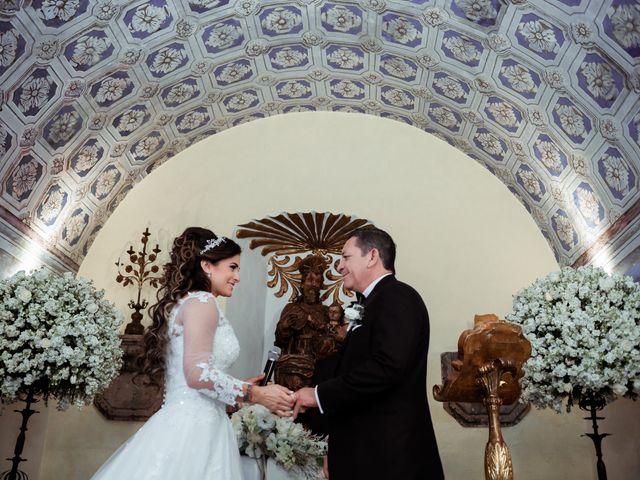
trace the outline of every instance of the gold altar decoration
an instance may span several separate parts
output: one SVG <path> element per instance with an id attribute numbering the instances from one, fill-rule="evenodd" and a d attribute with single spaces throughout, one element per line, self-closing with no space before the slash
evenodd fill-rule
<path id="1" fill-rule="evenodd" d="M 510 452 L 502 436 L 499 411 L 501 405 L 515 403 L 520 395 L 520 386 L 518 381 L 523 375 L 523 365 L 531 354 L 531 345 L 524 336 L 519 325 L 499 319 L 495 314 L 475 315 L 474 329 L 466 330 L 460 335 L 458 342 L 458 358 L 452 362 L 453 369 L 442 385 L 434 385 L 433 390 L 434 397 L 437 401 L 470 402 L 484 402 L 489 418 L 489 438 L 485 450 L 485 480 L 513 480 L 513 467 Z"/>
<path id="2" fill-rule="evenodd" d="M 285 213 L 272 217 L 268 217 L 241 225 L 236 232 L 237 238 L 251 238 L 250 249 L 260 248 L 263 256 L 271 255 L 269 259 L 270 266 L 268 288 L 277 288 L 276 297 L 281 297 L 291 290 L 288 301 L 293 301 L 301 294 L 300 283 L 301 277 L 299 270 L 304 257 L 310 254 L 323 257 L 327 264 L 334 267 L 325 270 L 324 287 L 320 300 L 324 301 L 332 297 L 332 302 L 342 303 L 340 293 L 350 297 L 354 295 L 343 287 L 342 277 L 335 272 L 335 262 L 331 255 L 340 255 L 343 246 L 354 230 L 371 223 L 365 219 L 358 219 L 342 214 L 309 212 L 305 213 Z"/>
<path id="3" fill-rule="evenodd" d="M 486 408 L 483 402 L 455 402 L 447 401 L 443 403 L 444 410 L 450 415 L 462 426 L 466 428 L 484 428 L 489 426 L 489 419 Z M 502 404 L 499 409 L 500 413 L 500 423 L 502 428 L 517 425 L 528 413 L 531 409 L 531 403 L 519 400 L 511 404 Z M 458 359 L 458 351 L 452 352 L 442 352 L 440 356 L 441 362 L 441 377 L 443 383 L 453 371 L 452 362 Z"/>

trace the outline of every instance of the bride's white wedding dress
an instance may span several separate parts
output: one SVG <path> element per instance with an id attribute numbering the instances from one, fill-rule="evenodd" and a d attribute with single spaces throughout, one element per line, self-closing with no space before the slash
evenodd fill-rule
<path id="1" fill-rule="evenodd" d="M 168 322 L 169 343 L 166 360 L 165 395 L 163 406 L 124 444 L 110 458 L 94 475 L 93 480 L 161 480 L 242 480 L 240 458 L 235 435 L 225 410 L 226 405 L 234 405 L 242 392 L 243 382 L 224 373 L 239 355 L 239 344 L 231 326 L 220 309 L 214 296 L 207 292 L 191 292 L 174 306 Z M 188 386 L 188 379 L 195 379 L 202 388 L 196 389 Z M 216 310 L 219 318 L 215 323 Z"/>

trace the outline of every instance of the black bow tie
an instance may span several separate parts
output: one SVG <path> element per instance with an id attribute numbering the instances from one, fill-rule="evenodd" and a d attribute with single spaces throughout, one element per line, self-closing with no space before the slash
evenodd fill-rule
<path id="1" fill-rule="evenodd" d="M 359 292 L 355 292 L 357 301 L 357 303 L 364 305 L 366 298 L 363 294 Z"/>

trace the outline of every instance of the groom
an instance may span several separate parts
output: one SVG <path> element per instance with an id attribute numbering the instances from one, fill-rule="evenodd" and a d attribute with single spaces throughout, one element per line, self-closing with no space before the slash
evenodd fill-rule
<path id="1" fill-rule="evenodd" d="M 427 310 L 419 294 L 411 287 L 394 278 L 395 245 L 388 233 L 376 228 L 356 229 L 344 245 L 338 269 L 344 280 L 344 287 L 364 295 L 364 313 L 361 323 L 351 327 L 330 379 L 321 382 L 314 388 L 303 388 L 297 392 L 296 412 L 300 409 L 316 407 L 327 417 L 329 425 L 328 471 L 331 480 L 354 480 L 363 479 L 386 480 L 439 480 L 444 478 L 426 396 L 426 371 L 429 340 L 429 323 Z"/>

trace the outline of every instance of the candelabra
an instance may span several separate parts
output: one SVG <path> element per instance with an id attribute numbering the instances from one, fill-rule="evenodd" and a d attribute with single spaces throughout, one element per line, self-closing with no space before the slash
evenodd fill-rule
<path id="1" fill-rule="evenodd" d="M 147 254 L 147 247 L 150 234 L 148 226 L 142 234 L 141 242 L 143 245 L 141 251 L 135 252 L 132 245 L 126 252 L 129 256 L 129 260 L 130 264 L 124 265 L 119 258 L 116 264 L 118 271 L 116 281 L 124 286 L 133 285 L 137 287 L 137 300 L 130 300 L 128 306 L 135 311 L 131 315 L 132 321 L 125 327 L 125 334 L 140 335 L 144 333 L 144 327 L 141 322 L 144 315 L 140 312 L 148 306 L 147 300 L 141 298 L 143 285 L 148 282 L 152 287 L 157 288 L 161 277 L 153 275 L 159 272 L 159 267 L 153 264 L 156 260 L 158 255 L 161 251 L 157 243 L 151 253 Z M 124 267 L 124 272 L 123 274 L 120 267 Z"/>
<path id="2" fill-rule="evenodd" d="M 126 265 L 119 259 L 116 263 L 118 270 L 116 281 L 126 287 L 133 284 L 137 289 L 137 299 L 129 301 L 128 306 L 135 311 L 131 315 L 132 321 L 126 326 L 124 334 L 120 335 L 124 364 L 119 375 L 104 392 L 96 396 L 94 403 L 97 409 L 109 420 L 144 421 L 159 409 L 163 400 L 161 387 L 150 383 L 141 370 L 138 360 L 145 351 L 144 340 L 144 327 L 141 322 L 144 315 L 140 312 L 148 306 L 148 301 L 142 298 L 142 288 L 146 283 L 157 289 L 161 277 L 155 275 L 160 269 L 154 264 L 160 251 L 158 244 L 148 254 L 147 250 L 150 234 L 147 227 L 141 236 L 142 249 L 136 252 L 131 245 L 127 251 L 129 263 Z"/>

